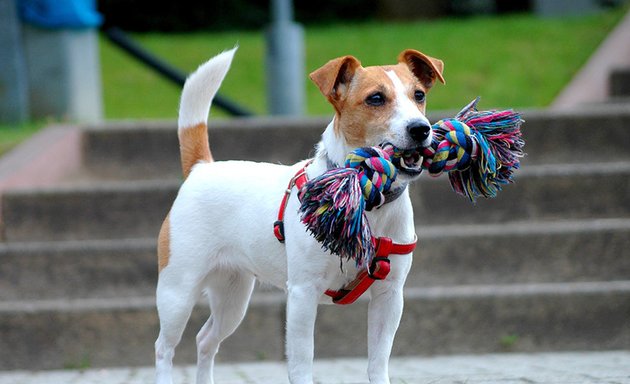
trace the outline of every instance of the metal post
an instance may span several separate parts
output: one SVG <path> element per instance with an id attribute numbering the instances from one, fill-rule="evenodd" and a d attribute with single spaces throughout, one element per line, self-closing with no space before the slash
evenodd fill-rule
<path id="1" fill-rule="evenodd" d="M 25 58 L 28 64 L 28 76 L 31 116 L 35 118 L 52 117 L 82 122 L 97 122 L 103 119 L 102 88 L 98 44 L 98 32 L 95 28 L 73 29 L 68 28 L 58 29 L 46 29 L 25 24 L 22 29 L 24 41 Z"/>
<path id="2" fill-rule="evenodd" d="M 26 66 L 22 46 L 20 29 L 15 2 L 11 0 L 0 1 L 0 48 L 0 92 L 0 122 L 7 123 L 20 123 L 27 120 L 29 111 L 28 92 L 26 74 Z"/>
<path id="3" fill-rule="evenodd" d="M 103 20 L 96 10 L 96 0 L 69 0 L 65 1 L 49 0 L 27 1 L 17 1 L 20 18 L 22 22 L 22 32 L 24 55 L 26 63 L 30 110 L 31 117 L 53 117 L 84 122 L 92 122 L 101 120 L 103 116 L 102 97 L 102 90 L 98 44 L 98 32 L 96 28 Z"/>
<path id="4" fill-rule="evenodd" d="M 268 99 L 270 113 L 274 115 L 302 115 L 304 111 L 304 33 L 302 27 L 293 21 L 293 10 L 291 0 L 272 0 L 272 23 L 266 33 L 267 42 L 266 63 Z"/>

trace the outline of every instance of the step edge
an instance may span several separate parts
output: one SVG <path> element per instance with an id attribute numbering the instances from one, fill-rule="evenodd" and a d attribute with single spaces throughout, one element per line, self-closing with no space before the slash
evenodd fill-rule
<path id="1" fill-rule="evenodd" d="M 585 295 L 618 293 L 625 294 L 630 294 L 630 280 L 617 280 L 611 281 L 571 282 L 499 284 L 501 285 L 488 284 L 463 285 L 451 286 L 415 287 L 405 287 L 405 299 L 433 299 L 472 298 L 495 297 L 521 297 L 544 296 L 567 296 L 576 294 Z"/>
<path id="2" fill-rule="evenodd" d="M 513 236 L 523 236 L 543 234 L 573 234 L 597 232 L 626 231 L 630 231 L 630 218 L 598 218 L 594 219 L 554 220 L 535 220 L 504 222 L 495 224 L 485 223 L 481 225 L 470 224 L 438 225 L 440 226 L 417 225 L 416 230 L 417 235 L 420 240 L 438 239 L 452 237 Z"/>
<path id="3" fill-rule="evenodd" d="M 615 281 L 543 283 L 495 284 L 421 287 L 405 287 L 404 294 L 406 300 L 432 300 L 514 297 L 552 296 L 589 295 L 608 294 L 613 293 L 630 295 L 630 280 L 617 280 Z M 155 296 L 138 296 L 121 298 L 92 298 L 0 301 L 0 315 L 11 313 L 24 313 L 28 314 L 58 312 L 70 312 L 75 313 L 95 311 L 122 310 L 155 310 Z M 286 294 L 280 291 L 256 291 L 250 303 L 250 307 L 276 305 L 284 305 L 286 301 Z M 360 298 L 359 302 L 369 300 L 366 294 Z M 200 300 L 197 305 L 208 305 Z"/>
<path id="4" fill-rule="evenodd" d="M 17 187 L 5 192 L 6 196 L 26 195 L 24 196 L 37 196 L 43 194 L 75 194 L 142 192 L 159 190 L 176 191 L 181 187 L 182 180 L 178 178 L 167 178 L 165 179 L 123 180 L 103 180 L 95 179 L 88 182 L 62 182 L 57 184 L 34 187 Z M 618 176 L 622 177 L 630 175 L 630 161 L 617 161 L 613 162 L 589 163 L 571 163 L 536 165 L 530 165 L 517 170 L 514 175 L 514 180 L 517 185 L 520 179 L 536 179 L 548 177 L 571 177 L 589 175 Z M 428 176 L 421 179 L 415 184 L 439 181 L 440 177 L 433 178 Z"/>
<path id="5" fill-rule="evenodd" d="M 576 219 L 572 220 L 533 220 L 504 222 L 495 224 L 483 223 L 483 225 L 467 224 L 440 225 L 436 226 L 421 224 L 415 226 L 417 235 L 420 240 L 429 240 L 456 237 L 506 236 L 519 235 L 523 236 L 545 234 L 574 234 L 596 232 L 621 232 L 630 231 L 630 218 L 614 218 Z M 139 237 L 137 238 L 85 239 L 69 240 L 31 241 L 4 242 L 0 244 L 0 252 L 29 252 L 45 250 L 62 251 L 85 250 L 95 250 L 152 249 L 157 246 L 157 237 Z"/>

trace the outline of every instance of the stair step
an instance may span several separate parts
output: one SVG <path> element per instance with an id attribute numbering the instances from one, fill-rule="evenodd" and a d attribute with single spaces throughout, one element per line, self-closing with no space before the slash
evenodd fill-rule
<path id="1" fill-rule="evenodd" d="M 630 110 L 624 105 L 599 105 L 597 106 L 585 106 L 583 108 L 567 111 L 537 110 L 523 111 L 524 124 L 522 130 L 526 141 L 525 150 L 527 154 L 524 160 L 525 165 L 535 164 L 537 165 L 583 163 L 604 163 L 630 160 L 630 153 L 627 149 L 627 145 L 630 141 L 630 133 L 627 128 L 630 123 Z"/>
<path id="2" fill-rule="evenodd" d="M 515 351 L 522 352 L 576 350 L 609 350 L 630 348 L 630 281 L 440 287 L 406 289 L 405 311 L 394 347 L 393 355 L 415 355 Z M 150 365 L 153 359 L 153 345 L 158 330 L 156 313 L 152 297 L 135 298 L 0 302 L 0 343 L 13 347 L 0 349 L 0 369 L 50 369 L 86 364 L 92 367 Z M 222 344 L 220 360 L 278 360 L 283 358 L 284 294 L 255 294 L 244 322 L 234 335 Z M 316 329 L 316 357 L 365 356 L 366 315 L 367 301 L 363 299 L 348 307 L 320 306 Z M 208 311 L 201 307 L 195 310 L 176 357 L 176 362 L 192 363 L 195 359 L 194 335 L 205 319 Z"/>
<path id="3" fill-rule="evenodd" d="M 627 144 L 630 140 L 630 110 L 623 106 L 600 106 L 595 109 L 584 108 L 579 111 L 568 112 L 541 110 L 523 110 L 524 123 L 523 130 L 528 155 L 523 161 L 524 165 L 537 164 L 630 161 L 630 153 L 627 149 Z M 93 177 L 137 179 L 172 177 L 181 178 L 178 145 L 175 122 L 120 122 L 89 127 L 84 132 L 83 156 L 86 174 Z M 210 140 L 213 153 L 217 160 L 233 159 L 275 162 L 290 164 L 313 155 L 315 145 L 330 120 L 325 118 L 308 118 L 304 119 L 286 118 L 244 119 L 210 121 Z M 432 122 L 454 113 L 437 112 L 428 114 Z"/>
<path id="4" fill-rule="evenodd" d="M 630 215 L 630 202 L 626 196 L 630 196 L 630 162 L 595 164 L 571 164 L 525 167 L 517 172 L 514 184 L 506 185 L 496 198 L 478 199 L 476 204 L 471 204 L 467 199 L 452 192 L 447 177 L 432 178 L 428 177 L 410 187 L 416 222 L 421 225 L 464 224 L 480 224 L 504 222 L 519 220 L 553 220 L 622 217 Z"/>
<path id="5" fill-rule="evenodd" d="M 135 366 L 152 364 L 154 360 L 153 346 L 158 333 L 157 313 L 154 296 L 116 298 L 37 300 L 0 303 L 0 343 L 17 347 L 0 349 L 0 370 L 17 369 L 46 369 L 112 366 Z M 283 357 L 282 316 L 284 305 L 276 295 L 270 300 L 258 295 L 251 303 L 249 312 L 238 332 L 222 345 L 220 361 L 251 361 L 264 359 L 279 360 Z M 190 362 L 196 360 L 195 335 L 210 314 L 207 306 L 199 305 L 194 311 L 175 359 L 176 363 Z"/>
<path id="6" fill-rule="evenodd" d="M 532 166 L 519 172 L 514 185 L 507 185 L 496 199 L 480 199 L 475 205 L 452 192 L 446 176 L 435 179 L 426 176 L 410 187 L 417 224 L 428 226 L 452 224 L 498 223 L 519 220 L 543 220 L 630 217 L 630 162 L 619 163 L 580 165 Z M 52 187 L 33 190 L 8 190 L 3 197 L 2 208 L 6 241 L 37 241 L 150 237 L 155 236 L 177 193 L 180 182 L 175 180 L 167 181 L 151 181 L 103 182 L 77 186 Z"/>
<path id="7" fill-rule="evenodd" d="M 615 97 L 630 97 L 630 67 L 626 67 L 624 68 L 617 68 L 612 70 L 609 79 L 609 88 L 610 96 Z"/>
<path id="8" fill-rule="evenodd" d="M 167 175 L 176 178 L 181 178 L 181 171 L 179 146 L 175 122 L 121 122 L 88 127 L 84 132 L 83 159 L 87 174 L 93 173 L 99 177 L 110 178 L 163 178 Z M 329 121 L 319 118 L 262 118 L 258 117 L 214 121 L 210 122 L 210 140 L 213 157 L 218 160 L 247 160 L 291 164 L 314 155 L 314 147 Z"/>
<path id="9" fill-rule="evenodd" d="M 417 227 L 419 247 L 414 254 L 415 260 L 406 286 L 420 286 L 474 284 L 492 284 L 566 282 L 617 280 L 630 280 L 630 219 L 602 219 L 544 222 L 516 222 L 497 224 L 468 225 L 428 226 Z"/>
<path id="10" fill-rule="evenodd" d="M 180 182 L 170 181 L 115 182 L 81 185 L 71 185 L 29 190 L 25 189 L 8 191 L 2 196 L 2 213 L 4 224 L 6 241 L 57 241 L 83 239 L 134 238 L 152 236 L 157 236 L 159 229 L 175 198 Z"/>
<path id="11" fill-rule="evenodd" d="M 603 219 L 595 220 L 545 222 L 515 222 L 502 224 L 433 226 L 417 227 L 419 246 L 414 255 L 414 263 L 406 283 L 408 287 L 446 286 L 452 285 L 567 282 L 618 280 L 630 280 L 630 219 Z M 146 238 L 121 240 L 94 240 L 30 243 L 10 243 L 0 247 L 0 276 L 7 276 L 0 280 L 0 300 L 14 300 L 69 298 L 113 298 L 154 295 L 157 280 L 156 239 Z"/>
<path id="12" fill-rule="evenodd" d="M 5 277 L 0 280 L 0 300 L 56 299 L 61 298 L 118 298 L 134 296 L 149 296 L 154 294 L 157 280 L 156 239 L 133 239 L 117 240 L 93 240 L 58 242 L 22 243 L 13 243 L 0 246 L 0 275 Z"/>

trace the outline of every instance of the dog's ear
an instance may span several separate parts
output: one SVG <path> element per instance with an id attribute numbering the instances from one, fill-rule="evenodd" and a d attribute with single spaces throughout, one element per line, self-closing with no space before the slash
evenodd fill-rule
<path id="1" fill-rule="evenodd" d="M 348 86 L 352 79 L 357 69 L 361 67 L 361 63 L 354 56 L 344 56 L 332 60 L 313 72 L 309 75 L 310 79 L 315 83 L 325 97 L 336 107 L 341 98 L 346 91 Z"/>
<path id="2" fill-rule="evenodd" d="M 444 65 L 441 60 L 428 56 L 418 51 L 410 49 L 407 49 L 398 55 L 398 61 L 407 65 L 414 74 L 422 83 L 425 87 L 430 88 L 434 85 L 435 81 L 439 79 L 442 83 L 446 83 L 443 77 L 443 71 Z"/>

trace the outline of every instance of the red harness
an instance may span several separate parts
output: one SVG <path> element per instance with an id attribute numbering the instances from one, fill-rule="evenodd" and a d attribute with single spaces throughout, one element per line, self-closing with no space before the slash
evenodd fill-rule
<path id="1" fill-rule="evenodd" d="M 326 290 L 325 294 L 331 297 L 334 303 L 343 305 L 353 303 L 357 299 L 372 285 L 375 280 L 384 280 L 390 271 L 390 261 L 388 256 L 393 254 L 402 255 L 410 253 L 416 248 L 417 240 L 412 243 L 404 244 L 393 243 L 391 239 L 387 237 L 372 237 L 372 241 L 376 249 L 376 254 L 367 270 L 361 270 L 357 275 L 354 280 L 349 283 L 338 290 Z M 295 176 L 290 180 L 280 205 L 278 213 L 278 218 L 274 225 L 274 236 L 283 244 L 285 239 L 283 221 L 287 204 L 293 187 L 295 187 L 299 190 L 308 181 L 308 177 L 306 173 L 306 167 L 311 163 L 309 162 L 295 174 Z"/>

